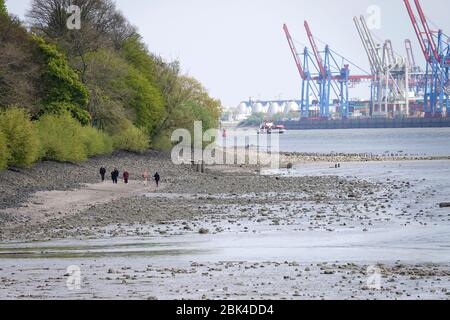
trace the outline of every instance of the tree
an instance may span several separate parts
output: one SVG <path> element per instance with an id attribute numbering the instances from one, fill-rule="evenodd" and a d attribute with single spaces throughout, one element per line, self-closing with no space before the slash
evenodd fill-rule
<path id="1" fill-rule="evenodd" d="M 69 111 L 75 119 L 84 125 L 90 124 L 91 115 L 84 109 L 87 105 L 89 101 L 88 99 L 89 95 L 88 89 L 81 83 L 76 72 L 70 67 L 64 55 L 53 45 L 46 43 L 42 38 L 34 37 L 43 56 L 47 69 L 43 75 L 42 82 L 45 89 L 43 100 L 42 114 L 51 113 L 59 114 L 63 111 Z"/>
<path id="2" fill-rule="evenodd" d="M 160 122 L 164 114 L 164 102 L 158 87 L 145 77 L 141 71 L 127 63 L 121 56 L 114 52 L 107 50 L 99 50 L 98 52 L 89 54 L 87 57 L 89 67 L 86 73 L 86 83 L 91 91 L 91 101 L 89 105 L 89 110 L 93 117 L 93 123 L 98 127 L 113 133 L 121 128 L 125 119 L 132 120 L 135 125 L 147 132 L 153 131 Z"/>
<path id="3" fill-rule="evenodd" d="M 0 15 L 6 15 L 4 16 L 8 15 L 8 14 L 4 0 L 0 0 Z"/>
<path id="4" fill-rule="evenodd" d="M 34 114 L 38 112 L 38 106 L 39 94 L 38 90 L 42 71 L 42 65 L 37 56 L 37 46 L 18 19 L 4 15 L 0 15 L 0 105 L 7 107 L 15 105 L 19 105 L 25 108 Z"/>
<path id="5" fill-rule="evenodd" d="M 117 10 L 113 1 L 109 0 L 33 0 L 27 16 L 34 31 L 45 38 L 56 40 L 59 45 L 65 49 L 74 67 L 80 72 L 81 80 L 84 81 L 85 73 L 88 67 L 85 57 L 88 53 L 97 51 L 101 48 L 106 48 L 119 49 L 127 39 L 136 33 L 136 29 L 130 25 L 123 15 Z M 80 7 L 81 11 L 81 30 L 69 30 L 66 25 L 71 13 L 67 11 L 68 5 L 76 5 Z"/>
<path id="6" fill-rule="evenodd" d="M 174 129 L 183 128 L 188 130 L 194 134 L 194 121 L 202 121 L 202 126 L 204 131 L 211 129 L 217 128 L 220 115 L 221 105 L 220 101 L 210 98 L 206 90 L 198 81 L 193 78 L 185 76 L 177 76 L 176 80 L 173 84 L 169 102 L 173 103 L 172 107 L 166 116 L 160 128 L 157 132 L 154 138 L 155 144 L 165 149 L 171 148 L 170 137 Z"/>

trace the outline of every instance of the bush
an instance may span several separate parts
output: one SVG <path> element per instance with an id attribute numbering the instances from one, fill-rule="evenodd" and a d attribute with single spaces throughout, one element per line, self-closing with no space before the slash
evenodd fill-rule
<path id="1" fill-rule="evenodd" d="M 172 149 L 173 145 L 171 139 L 171 138 L 168 134 L 164 134 L 164 132 L 159 134 L 153 139 L 152 140 L 152 148 L 156 150 L 163 151 L 169 151 Z"/>
<path id="2" fill-rule="evenodd" d="M 251 116 L 246 120 L 241 121 L 239 124 L 240 127 L 245 127 L 260 126 L 261 124 L 265 119 L 265 115 L 263 113 L 259 113 Z"/>
<path id="3" fill-rule="evenodd" d="M 92 127 L 83 127 L 82 129 L 86 151 L 88 157 L 99 155 L 111 154 L 113 151 L 113 142 L 111 138 L 107 134 Z"/>
<path id="4" fill-rule="evenodd" d="M 109 154 L 113 151 L 113 144 L 112 140 L 107 134 L 89 126 L 84 127 L 68 113 L 64 113 L 60 115 L 46 115 L 38 121 L 39 136 L 42 142 L 42 151 L 41 155 L 43 159 L 64 162 L 77 162 L 86 160 L 90 156 Z"/>
<path id="5" fill-rule="evenodd" d="M 45 115 L 39 120 L 37 125 L 42 145 L 41 154 L 41 158 L 45 160 L 49 160 L 65 162 L 79 162 L 87 159 L 87 154 L 81 125 L 67 113 L 59 115 Z"/>
<path id="6" fill-rule="evenodd" d="M 129 123 L 125 129 L 119 133 L 113 136 L 114 148 L 118 150 L 123 150 L 133 152 L 141 152 L 149 149 L 149 139 L 147 134 L 142 130 Z"/>
<path id="7" fill-rule="evenodd" d="M 0 171 L 6 168 L 7 168 L 8 162 L 10 155 L 10 153 L 6 143 L 6 138 L 2 131 L 0 131 Z"/>
<path id="8" fill-rule="evenodd" d="M 8 166 L 25 167 L 31 166 L 39 157 L 39 139 L 35 128 L 28 114 L 23 110 L 15 107 L 6 110 L 0 114 L 0 129 L 3 133 L 6 140 L 6 145 L 9 151 L 10 155 L 8 158 Z"/>
<path id="9" fill-rule="evenodd" d="M 53 102 L 42 106 L 39 115 L 41 116 L 46 114 L 50 114 L 59 115 L 69 111 L 72 117 L 79 121 L 81 124 L 86 126 L 90 124 L 91 120 L 91 117 L 88 111 L 82 109 L 73 104 L 64 102 Z"/>

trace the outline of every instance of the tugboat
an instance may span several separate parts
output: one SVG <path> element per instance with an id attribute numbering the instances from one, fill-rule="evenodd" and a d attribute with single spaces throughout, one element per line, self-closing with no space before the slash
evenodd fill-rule
<path id="1" fill-rule="evenodd" d="M 268 122 L 267 121 L 262 124 L 261 124 L 258 134 L 284 134 L 286 131 L 286 129 L 284 125 L 274 125 L 274 123 Z"/>

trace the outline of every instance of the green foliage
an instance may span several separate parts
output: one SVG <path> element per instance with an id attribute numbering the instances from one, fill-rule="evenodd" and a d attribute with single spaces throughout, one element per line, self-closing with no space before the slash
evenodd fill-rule
<path id="1" fill-rule="evenodd" d="M 141 37 L 137 33 L 125 42 L 123 47 L 121 53 L 125 60 L 132 66 L 141 72 L 142 75 L 148 80 L 153 82 L 156 78 L 156 62 L 154 58 L 150 53 L 142 41 Z"/>
<path id="2" fill-rule="evenodd" d="M 0 129 L 0 171 L 6 168 L 7 168 L 8 163 L 10 156 L 10 152 L 8 148 L 7 143 L 6 137 Z"/>
<path id="3" fill-rule="evenodd" d="M 182 128 L 189 130 L 193 135 L 194 125 L 194 121 L 202 121 L 202 126 L 204 131 L 218 127 L 218 122 L 220 114 L 221 105 L 220 101 L 211 98 L 204 87 L 196 80 L 192 78 L 183 76 L 179 76 L 175 83 L 177 88 L 172 94 L 172 98 L 180 99 L 175 108 L 172 108 L 165 120 L 161 129 L 156 136 L 154 146 L 157 141 L 160 145 L 167 146 L 167 139 L 175 129 Z"/>
<path id="4" fill-rule="evenodd" d="M 43 77 L 43 84 L 46 89 L 45 96 L 43 100 L 45 106 L 44 111 L 51 113 L 59 113 L 62 102 L 66 107 L 70 105 L 69 109 L 73 116 L 82 123 L 86 125 L 86 118 L 87 114 L 82 109 L 87 106 L 89 99 L 89 91 L 79 79 L 78 75 L 70 66 L 65 56 L 60 52 L 56 46 L 46 43 L 42 38 L 34 37 L 44 58 L 47 68 Z M 56 107 L 56 111 L 52 111 L 52 107 Z"/>
<path id="5" fill-rule="evenodd" d="M 159 134 L 153 139 L 152 144 L 152 148 L 163 151 L 170 151 L 173 146 L 173 144 L 171 140 L 171 136 L 169 133 L 171 132 L 164 131 Z"/>
<path id="6" fill-rule="evenodd" d="M 87 155 L 89 157 L 100 155 L 111 154 L 113 151 L 113 143 L 112 138 L 107 135 L 107 134 L 92 127 L 87 126 L 82 128 L 82 132 Z"/>
<path id="7" fill-rule="evenodd" d="M 136 117 L 134 122 L 136 126 L 140 127 L 149 132 L 152 131 L 161 120 L 164 113 L 164 103 L 159 91 L 155 86 L 134 68 L 130 67 L 128 76 L 125 82 L 132 92 L 128 104 L 136 113 Z"/>
<path id="8" fill-rule="evenodd" d="M 84 18 L 83 28 L 74 32 L 68 31 L 65 25 L 67 14 L 51 3 L 65 2 L 61 0 L 51 2 L 38 0 L 32 1 L 29 17 L 33 32 L 29 32 L 19 20 L 4 16 L 6 12 L 5 1 L 0 0 L 0 104 L 9 107 L 19 105 L 27 109 L 36 121 L 37 134 L 34 142 L 28 137 L 19 134 L 13 147 L 9 132 L 3 132 L 5 142 L 0 139 L 0 169 L 7 159 L 7 165 L 30 165 L 35 159 L 36 147 L 30 148 L 25 144 L 41 142 L 40 155 L 42 159 L 61 161 L 81 161 L 98 154 L 110 153 L 114 149 L 141 151 L 148 149 L 151 140 L 153 149 L 168 150 L 171 146 L 170 137 L 174 129 L 183 128 L 193 130 L 194 121 L 202 121 L 205 130 L 216 127 L 220 114 L 220 102 L 211 98 L 204 87 L 193 78 L 181 75 L 179 61 L 168 63 L 161 58 L 151 53 L 136 30 L 121 14 L 110 1 L 90 1 L 83 9 Z M 34 130 L 29 126 L 23 130 Z M 17 145 L 23 140 L 24 146 Z M 16 130 L 22 130 L 19 124 Z M 9 155 L 3 149 L 9 149 Z M 21 156 L 30 153 L 29 157 Z"/>
<path id="9" fill-rule="evenodd" d="M 263 123 L 265 119 L 265 115 L 262 113 L 257 113 L 259 114 L 254 114 L 250 116 L 247 120 L 244 120 L 240 122 L 239 126 L 243 127 L 250 126 L 259 126 Z"/>
<path id="10" fill-rule="evenodd" d="M 4 0 L 0 0 L 0 15 L 6 15 L 8 14 Z"/>
<path id="11" fill-rule="evenodd" d="M 123 150 L 133 152 L 141 152 L 149 149 L 149 140 L 148 136 L 145 132 L 129 123 L 127 127 L 121 132 L 113 136 L 114 148 L 118 150 Z"/>
<path id="12" fill-rule="evenodd" d="M 255 114 L 251 115 L 248 119 L 241 121 L 239 124 L 240 127 L 250 127 L 259 126 L 265 121 L 276 122 L 274 123 L 282 121 L 286 119 L 291 119 L 299 116 L 299 114 L 294 112 L 287 115 L 282 113 L 275 114 L 269 116 L 262 113 Z"/>
<path id="13" fill-rule="evenodd" d="M 129 64 L 119 55 L 113 52 L 105 50 L 100 50 L 96 52 L 89 54 L 86 59 L 89 66 L 86 72 L 86 80 L 91 92 L 91 102 L 88 107 L 93 117 L 93 123 L 98 127 L 111 132 L 117 133 L 118 128 L 122 126 L 125 119 L 130 120 L 137 126 L 146 131 L 152 131 L 160 123 L 164 113 L 164 102 L 161 96 L 159 89 L 137 69 Z"/>
<path id="14" fill-rule="evenodd" d="M 41 108 L 41 114 L 49 114 L 60 115 L 66 112 L 69 112 L 73 118 L 77 119 L 82 125 L 88 125 L 91 121 L 91 117 L 88 111 L 84 110 L 73 104 L 66 102 L 52 102 L 45 105 Z"/>
<path id="15" fill-rule="evenodd" d="M 10 155 L 8 162 L 8 166 L 25 167 L 29 167 L 38 159 L 39 151 L 39 142 L 35 128 L 29 117 L 28 113 L 21 109 L 14 107 L 15 108 L 10 108 L 0 114 L 0 129 L 3 133 L 6 140 L 6 145 L 9 151 Z"/>
<path id="16" fill-rule="evenodd" d="M 78 162 L 86 160 L 89 156 L 93 156 L 103 154 L 107 154 L 112 152 L 112 140 L 106 134 L 91 127 L 84 127 L 68 113 L 64 113 L 59 115 L 51 114 L 45 115 L 39 120 L 37 125 L 40 138 L 42 142 L 42 151 L 41 155 L 42 159 L 64 162 Z"/>

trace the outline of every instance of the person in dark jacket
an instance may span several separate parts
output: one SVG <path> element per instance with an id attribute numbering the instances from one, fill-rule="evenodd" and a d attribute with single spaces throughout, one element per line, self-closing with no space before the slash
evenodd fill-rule
<path id="1" fill-rule="evenodd" d="M 159 173 L 157 172 L 154 176 L 155 181 L 156 183 L 156 187 L 159 187 L 160 177 Z"/>
<path id="2" fill-rule="evenodd" d="M 114 184 L 117 184 L 118 183 L 118 179 L 120 174 L 117 168 L 115 168 L 113 172 L 111 174 L 112 180 Z"/>
<path id="3" fill-rule="evenodd" d="M 102 167 L 100 169 L 100 173 L 102 181 L 103 183 L 105 180 L 106 172 L 107 172 L 106 168 Z"/>
<path id="4" fill-rule="evenodd" d="M 129 180 L 129 172 L 125 171 L 123 174 L 124 183 L 127 184 L 128 184 Z"/>

